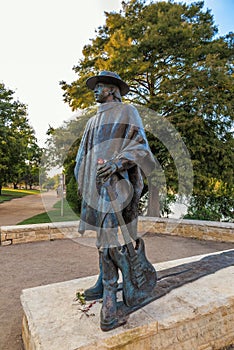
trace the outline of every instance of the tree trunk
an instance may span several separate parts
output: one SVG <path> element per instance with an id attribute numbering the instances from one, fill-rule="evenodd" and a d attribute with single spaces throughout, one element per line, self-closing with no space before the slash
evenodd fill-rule
<path id="1" fill-rule="evenodd" d="M 149 194 L 149 198 L 148 207 L 147 216 L 154 217 L 160 217 L 160 209 L 159 192 L 159 188 L 152 184 L 151 180 L 149 177 L 148 182 Z"/>
<path id="2" fill-rule="evenodd" d="M 0 195 L 2 195 L 2 184 L 0 182 Z"/>

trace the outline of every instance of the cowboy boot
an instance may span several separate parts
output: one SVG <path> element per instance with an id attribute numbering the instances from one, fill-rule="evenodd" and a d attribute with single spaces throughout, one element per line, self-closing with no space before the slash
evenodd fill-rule
<path id="1" fill-rule="evenodd" d="M 85 290 L 84 293 L 85 298 L 88 302 L 90 300 L 101 299 L 103 296 L 103 284 L 102 279 L 103 275 L 102 266 L 102 260 L 101 256 L 102 254 L 99 250 L 99 268 L 100 270 L 98 278 L 94 286 L 91 287 Z"/>
<path id="2" fill-rule="evenodd" d="M 100 324 L 102 331 L 108 331 L 122 325 L 126 323 L 126 319 L 124 317 L 118 318 L 117 315 L 117 301 L 116 294 L 118 290 L 122 289 L 118 284 L 118 268 L 111 258 L 110 253 L 112 248 L 108 248 L 104 250 L 102 256 L 103 278 L 103 301 L 101 311 L 100 320 L 101 320 Z"/>
<path id="3" fill-rule="evenodd" d="M 107 331 L 112 329 L 118 326 L 117 311 L 116 299 L 116 295 L 118 287 L 118 269 L 111 259 L 109 253 L 109 248 L 105 248 L 102 255 L 103 279 L 103 288 L 104 286 L 103 295 L 103 300 L 100 317 L 101 321 L 100 326 L 103 331 Z"/>

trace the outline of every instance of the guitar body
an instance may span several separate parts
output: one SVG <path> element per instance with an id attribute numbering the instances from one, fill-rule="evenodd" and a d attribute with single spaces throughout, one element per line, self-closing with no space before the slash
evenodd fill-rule
<path id="1" fill-rule="evenodd" d="M 132 246 L 130 250 L 127 245 L 123 246 L 122 249 L 116 248 L 110 248 L 110 254 L 115 263 L 120 269 L 122 273 L 123 279 L 123 301 L 127 306 L 131 307 L 143 302 L 150 296 L 154 289 L 156 285 L 157 279 L 157 275 L 155 270 L 153 266 L 147 259 L 145 253 L 145 247 L 144 242 L 142 238 L 138 238 L 136 242 L 136 247 L 134 248 L 134 252 L 131 252 Z"/>

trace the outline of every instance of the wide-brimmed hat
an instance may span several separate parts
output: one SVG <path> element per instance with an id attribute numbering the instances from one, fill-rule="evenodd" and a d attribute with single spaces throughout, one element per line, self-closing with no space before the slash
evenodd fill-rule
<path id="1" fill-rule="evenodd" d="M 117 73 L 109 71 L 101 71 L 99 74 L 99 75 L 91 77 L 88 80 L 87 78 L 86 85 L 93 91 L 97 83 L 102 82 L 100 83 L 112 84 L 118 86 L 121 96 L 122 96 L 126 95 L 129 91 L 129 87 L 128 84 L 123 81 Z"/>

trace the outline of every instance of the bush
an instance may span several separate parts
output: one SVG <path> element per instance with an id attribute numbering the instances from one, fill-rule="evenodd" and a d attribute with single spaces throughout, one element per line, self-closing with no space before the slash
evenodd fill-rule
<path id="1" fill-rule="evenodd" d="M 79 214 L 81 210 L 81 202 L 82 200 L 78 193 L 76 180 L 75 179 L 74 177 L 71 177 L 67 185 L 66 186 L 66 198 L 69 204 L 75 213 Z"/>
<path id="2" fill-rule="evenodd" d="M 187 213 L 184 218 L 187 219 L 205 220 L 216 221 L 222 221 L 233 222 L 234 216 L 233 209 L 234 201 L 232 197 L 223 196 L 219 195 L 213 195 L 207 196 L 196 195 L 191 198 Z"/>

